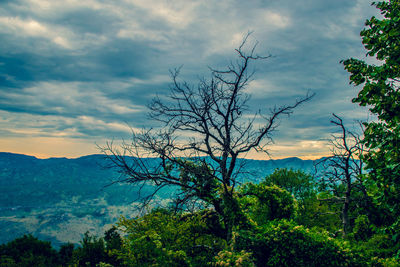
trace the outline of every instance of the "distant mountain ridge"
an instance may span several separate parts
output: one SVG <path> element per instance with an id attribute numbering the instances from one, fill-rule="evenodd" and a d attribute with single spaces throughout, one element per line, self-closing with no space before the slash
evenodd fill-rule
<path id="1" fill-rule="evenodd" d="M 3 230 L 0 234 L 0 243 L 6 242 L 26 233 L 31 233 L 45 240 L 50 240 L 56 245 L 69 241 L 74 242 L 81 240 L 81 235 L 87 230 L 100 235 L 112 224 L 116 222 L 121 215 L 134 216 L 133 202 L 138 196 L 137 188 L 127 184 L 115 184 L 106 186 L 119 179 L 119 174 L 113 169 L 103 167 L 108 164 L 104 155 L 93 154 L 77 158 L 56 158 L 40 159 L 33 156 L 4 152 L 0 152 L 0 226 Z M 284 168 L 300 169 L 311 173 L 315 161 L 292 158 L 273 160 L 261 160 L 239 159 L 239 163 L 244 161 L 246 165 L 246 172 L 240 179 L 258 182 L 276 169 Z M 167 197 L 161 195 L 160 201 Z"/>

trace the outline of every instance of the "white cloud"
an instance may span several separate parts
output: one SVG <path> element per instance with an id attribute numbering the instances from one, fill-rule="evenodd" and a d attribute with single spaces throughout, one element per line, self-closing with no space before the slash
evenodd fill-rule
<path id="1" fill-rule="evenodd" d="M 261 20 L 261 22 L 265 28 L 276 31 L 276 30 L 280 30 L 287 27 L 291 25 L 290 17 L 284 15 L 275 11 L 267 10 L 262 10 L 260 16 L 264 18 L 264 21 Z"/>
<path id="2" fill-rule="evenodd" d="M 49 41 L 60 48 L 70 50 L 75 53 L 79 53 L 79 50 L 87 47 L 104 43 L 108 39 L 103 35 L 98 35 L 87 33 L 79 35 L 75 33 L 67 27 L 59 25 L 46 23 L 31 19 L 23 19 L 19 17 L 4 17 L 0 17 L 0 32 L 14 35 L 23 39 L 27 37 L 41 38 Z"/>
<path id="3" fill-rule="evenodd" d="M 0 94 L 3 97 L 12 101 L 16 104 L 23 105 L 29 110 L 33 111 L 37 108 L 39 113 L 43 113 L 58 114 L 62 116 L 71 116 L 71 112 L 74 114 L 92 114 L 97 113 L 98 116 L 103 116 L 106 114 L 119 114 L 117 115 L 131 114 L 143 111 L 144 107 L 132 104 L 128 99 L 120 99 L 110 98 L 100 91 L 96 90 L 97 83 L 89 84 L 78 82 L 40 82 L 33 86 L 23 89 L 23 94 L 11 91 Z M 121 83 L 109 83 L 110 89 L 117 85 L 121 87 Z"/>
<path id="4" fill-rule="evenodd" d="M 0 17 L 0 31 L 13 34 L 19 36 L 23 36 L 38 37 L 46 39 L 58 45 L 63 48 L 68 49 L 73 49 L 72 43 L 68 41 L 67 35 L 71 35 L 68 30 L 60 28 L 61 27 L 50 26 L 32 19 L 24 20 L 18 17 Z"/>
<path id="5" fill-rule="evenodd" d="M 289 98 L 298 95 L 298 88 L 282 88 L 284 87 L 278 85 L 272 80 L 264 78 L 260 78 L 262 79 L 256 79 L 251 81 L 245 91 L 245 92 L 249 94 L 254 98 L 265 98 L 280 97 L 284 93 L 285 96 Z"/>
<path id="6" fill-rule="evenodd" d="M 96 10 L 109 8 L 114 1 L 111 1 L 109 5 L 105 2 L 94 0 L 84 0 L 86 1 L 76 0 L 24 0 L 21 5 L 15 5 L 13 6 L 19 10 L 28 11 L 38 16 L 45 18 L 50 18 L 69 12 L 82 9 L 83 8 L 87 8 Z"/>
<path id="7" fill-rule="evenodd" d="M 106 122 L 104 121 L 91 116 L 80 116 L 77 118 L 77 122 L 81 124 L 93 131 L 99 130 L 103 132 L 121 132 L 130 133 L 133 131 L 138 133 L 139 129 L 130 127 L 126 124 L 124 124 L 116 122 Z"/>
<path id="8" fill-rule="evenodd" d="M 149 0 L 136 0 L 132 1 L 128 1 L 134 6 L 136 6 L 148 11 L 149 11 L 149 15 L 153 18 L 159 18 L 172 26 L 179 28 L 185 28 L 198 16 L 197 12 L 201 2 L 199 1 L 187 1 L 183 0 L 177 1 L 150 0 Z"/>

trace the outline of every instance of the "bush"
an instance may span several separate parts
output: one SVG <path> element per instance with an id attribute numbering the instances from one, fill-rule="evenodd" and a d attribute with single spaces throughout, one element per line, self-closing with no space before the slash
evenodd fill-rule
<path id="1" fill-rule="evenodd" d="M 366 241 L 360 241 L 355 243 L 354 246 L 358 251 L 373 261 L 371 265 L 376 266 L 394 266 L 392 265 L 382 264 L 387 261 L 387 262 L 391 262 L 395 258 L 392 258 L 396 251 L 396 245 L 393 239 L 389 235 L 382 233 L 377 233 L 372 236 Z M 399 262 L 397 266 L 400 266 Z"/>
<path id="2" fill-rule="evenodd" d="M 215 261 L 212 266 L 220 267 L 218 266 L 224 267 L 222 266 L 253 267 L 255 266 L 252 257 L 252 253 L 248 252 L 247 252 L 243 250 L 239 252 L 234 251 L 231 249 L 227 250 L 223 250 L 219 252 L 217 256 L 215 256 Z"/>
<path id="3" fill-rule="evenodd" d="M 374 261 L 371 264 L 371 266 L 375 266 L 390 267 L 396 267 L 400 266 L 399 260 L 394 257 L 390 258 L 384 258 L 386 259 L 379 258 L 375 258 L 371 259 Z"/>
<path id="4" fill-rule="evenodd" d="M 248 183 L 241 188 L 238 195 L 241 195 L 240 202 L 243 210 L 250 218 L 253 221 L 260 225 L 267 223 L 272 220 L 277 219 L 289 219 L 294 217 L 296 207 L 294 198 L 288 191 L 275 185 L 257 184 Z"/>
<path id="5" fill-rule="evenodd" d="M 352 234 L 356 240 L 363 241 L 364 241 L 370 238 L 373 234 L 373 230 L 369 220 L 367 216 L 365 215 L 361 215 L 356 218 L 354 223 L 355 223 L 353 230 L 353 234 Z"/>
<path id="6" fill-rule="evenodd" d="M 252 252 L 256 266 L 365 266 L 365 261 L 359 256 L 351 251 L 347 243 L 336 240 L 330 237 L 326 233 L 322 233 L 297 225 L 293 221 L 281 220 L 279 221 L 275 220 L 252 231 L 239 231 L 233 242 L 235 251 L 239 251 L 243 250 Z"/>
<path id="7" fill-rule="evenodd" d="M 119 225 L 127 235 L 123 239 L 121 250 L 118 253 L 119 258 L 128 266 L 203 266 L 212 261 L 217 252 L 225 247 L 225 243 L 222 239 L 215 236 L 215 212 L 207 210 L 192 214 L 175 214 L 169 211 L 160 209 L 157 209 L 144 216 L 136 219 L 128 219 L 122 218 Z"/>

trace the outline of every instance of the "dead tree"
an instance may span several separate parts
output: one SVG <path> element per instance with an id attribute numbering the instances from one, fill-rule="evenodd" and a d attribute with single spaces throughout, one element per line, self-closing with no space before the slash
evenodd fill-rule
<path id="1" fill-rule="evenodd" d="M 172 82 L 169 97 L 157 97 L 149 104 L 150 118 L 161 123 L 162 127 L 158 129 L 144 130 L 140 133 L 134 133 L 130 143 L 124 143 L 119 149 L 108 143 L 103 150 L 126 177 L 125 181 L 140 186 L 153 185 L 154 192 L 142 199 L 147 203 L 162 188 L 175 185 L 180 189 L 174 197 L 177 206 L 183 206 L 189 202 L 199 200 L 204 204 L 209 205 L 220 215 L 226 231 L 225 236 L 229 241 L 233 227 L 238 224 L 240 211 L 234 197 L 234 190 L 237 183 L 237 175 L 242 169 L 237 159 L 253 150 L 267 152 L 267 147 L 271 140 L 271 134 L 277 126 L 279 116 L 291 114 L 296 107 L 312 98 L 311 93 L 289 105 L 271 108 L 269 116 L 260 112 L 251 113 L 248 104 L 249 96 L 245 91 L 255 71 L 249 68 L 252 62 L 269 58 L 255 54 L 257 43 L 249 49 L 245 49 L 249 33 L 236 50 L 238 59 L 230 63 L 225 70 L 210 69 L 211 75 L 209 79 L 202 78 L 196 86 L 178 80 L 180 68 L 171 72 Z M 157 166 L 150 166 L 146 157 L 155 157 L 159 159 Z"/>
<path id="2" fill-rule="evenodd" d="M 316 164 L 316 168 L 320 175 L 319 183 L 329 190 L 333 196 L 327 199 L 320 199 L 320 201 L 329 201 L 338 203 L 342 203 L 342 208 L 340 213 L 342 224 L 343 236 L 347 235 L 351 230 L 350 215 L 350 208 L 352 204 L 358 205 L 360 203 L 355 203 L 354 194 L 361 193 L 364 199 L 369 200 L 366 188 L 364 184 L 363 177 L 364 167 L 360 157 L 365 151 L 361 135 L 347 129 L 343 123 L 343 121 L 339 116 L 332 114 L 334 118 L 331 123 L 339 127 L 340 134 L 336 135 L 332 135 L 332 137 L 329 141 L 331 149 L 331 156 L 321 160 Z M 361 132 L 363 132 L 363 125 L 360 123 Z"/>

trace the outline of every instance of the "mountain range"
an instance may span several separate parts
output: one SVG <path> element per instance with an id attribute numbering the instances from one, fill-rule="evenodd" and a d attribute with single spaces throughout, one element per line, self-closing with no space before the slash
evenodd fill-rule
<path id="1" fill-rule="evenodd" d="M 129 184 L 114 182 L 119 180 L 120 176 L 116 169 L 106 167 L 109 163 L 104 155 L 91 155 L 73 159 L 59 158 L 39 159 L 35 157 L 19 154 L 0 152 L 0 227 L 4 230 L 0 232 L 0 243 L 4 243 L 29 232 L 43 240 L 51 241 L 53 245 L 58 246 L 67 242 L 77 243 L 82 239 L 82 235 L 87 231 L 100 236 L 122 216 L 133 217 L 137 215 L 135 207 L 138 196 L 138 188 Z M 257 182 L 277 169 L 282 168 L 300 169 L 306 172 L 312 172 L 315 161 L 301 159 L 293 157 L 279 160 L 261 160 L 239 159 L 245 163 L 246 171 L 239 179 Z M 160 203 L 168 200 L 168 195 L 162 193 L 157 197 Z M 152 161 L 157 159 L 149 159 L 150 165 Z"/>

